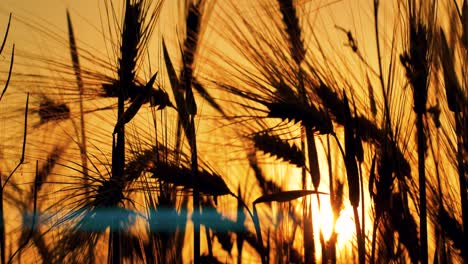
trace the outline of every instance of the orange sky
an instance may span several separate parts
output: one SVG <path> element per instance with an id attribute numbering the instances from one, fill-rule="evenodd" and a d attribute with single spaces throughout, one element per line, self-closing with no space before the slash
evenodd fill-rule
<path id="1" fill-rule="evenodd" d="M 17 19 L 12 22 L 11 34 L 7 42 L 8 51 L 14 42 L 18 50 L 25 51 L 33 49 L 46 57 L 51 54 L 60 54 L 64 56 L 69 56 L 66 49 L 67 45 L 67 34 L 65 9 L 70 10 L 78 42 L 78 46 L 84 48 L 81 44 L 85 43 L 100 51 L 97 55 L 105 54 L 104 42 L 100 33 L 101 29 L 100 15 L 104 14 L 103 1 L 89 0 L 1 0 L 0 5 L 0 39 L 2 39 L 9 12 L 13 12 L 13 16 Z M 313 29 L 326 31 L 334 45 L 341 48 L 340 52 L 351 54 L 349 48 L 344 46 L 346 42 L 346 35 L 334 27 L 335 25 L 352 30 L 354 35 L 358 40 L 359 49 L 365 50 L 364 43 L 370 43 L 373 48 L 375 37 L 372 32 L 371 5 L 374 0 L 344 0 L 332 6 L 325 8 L 324 15 L 317 21 L 317 25 L 327 25 L 327 29 L 317 27 Z M 20 21 L 37 25 L 38 29 L 44 29 L 44 27 L 51 27 L 46 31 L 60 33 L 60 37 L 66 42 L 52 44 L 49 36 L 45 36 L 38 31 L 25 26 Z M 391 26 L 389 26 L 392 21 L 389 14 L 384 9 L 381 13 L 382 34 L 389 33 Z M 316 0 L 296 0 L 305 4 L 310 4 L 318 7 L 332 1 Z M 374 49 L 369 48 L 369 56 L 365 56 L 369 61 L 371 65 L 376 62 Z M 175 24 L 168 23 L 161 26 L 170 31 L 175 30 Z M 166 0 L 166 5 L 174 3 L 178 0 Z M 175 13 L 164 13 L 166 19 Z M 311 12 L 316 12 L 316 8 L 310 8 Z M 9 57 L 6 51 L 2 56 Z M 246 17 L 250 10 L 246 9 Z"/>

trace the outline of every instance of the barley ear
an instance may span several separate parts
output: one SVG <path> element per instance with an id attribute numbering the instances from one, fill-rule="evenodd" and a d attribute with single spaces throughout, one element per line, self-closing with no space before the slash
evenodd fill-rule
<path id="1" fill-rule="evenodd" d="M 290 45 L 290 51 L 293 58 L 297 65 L 300 65 L 304 59 L 305 55 L 305 50 L 303 42 L 301 36 L 301 30 L 298 17 L 297 18 L 296 8 L 294 5 L 293 0 L 279 0 L 278 3 L 279 3 L 280 11 L 282 15 L 283 21 Z"/>
<path id="2" fill-rule="evenodd" d="M 348 186 L 349 190 L 349 200 L 353 207 L 359 206 L 359 198 L 360 194 L 359 189 L 359 177 L 358 170 L 355 157 L 356 151 L 356 146 L 354 134 L 354 124 L 353 120 L 349 106 L 348 101 L 346 94 L 344 96 L 344 109 L 345 146 L 345 165 L 347 173 Z"/>
<path id="3" fill-rule="evenodd" d="M 275 156 L 291 163 L 299 167 L 305 166 L 304 157 L 303 153 L 295 144 L 291 145 L 277 136 L 268 134 L 267 132 L 255 134 L 252 138 L 257 149 L 262 151 L 267 154 L 270 154 L 271 156 Z"/>

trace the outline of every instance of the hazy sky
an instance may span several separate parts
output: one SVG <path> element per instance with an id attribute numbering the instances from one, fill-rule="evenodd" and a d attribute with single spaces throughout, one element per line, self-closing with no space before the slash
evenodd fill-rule
<path id="1" fill-rule="evenodd" d="M 62 31 L 66 34 L 66 9 L 69 9 L 73 19 L 74 26 L 77 32 L 80 32 L 80 37 L 86 39 L 96 34 L 90 30 L 91 26 L 99 24 L 99 8 L 98 1 L 92 0 L 82 0 L 78 1 L 64 0 L 43 0 L 39 1 L 23 0 L 3 0 L 0 4 L 0 25 L 5 25 L 8 17 L 8 13 L 12 11 L 14 19 L 16 19 L 31 23 L 41 28 L 49 28 L 56 32 L 58 30 Z M 13 20 L 12 24 L 10 41 L 20 45 L 24 41 L 29 41 L 29 37 L 38 34 L 36 31 L 26 27 L 21 22 Z M 86 26 L 88 30 L 80 30 Z M 0 32 L 4 32 L 1 27 Z"/>
<path id="2" fill-rule="evenodd" d="M 66 22 L 65 11 L 68 7 L 70 11 L 77 31 L 81 28 L 88 28 L 80 33 L 80 38 L 87 39 L 91 34 L 95 35 L 95 32 L 89 32 L 92 24 L 96 29 L 100 29 L 100 15 L 104 15 L 104 1 L 88 0 L 80 0 L 78 1 L 66 0 L 3 0 L 0 3 L 0 25 L 6 24 L 7 17 L 9 12 L 13 12 L 15 16 L 24 19 L 32 18 L 37 19 L 41 18 L 46 20 L 56 27 L 66 30 Z M 297 3 L 301 5 L 311 5 L 312 7 L 309 12 L 317 12 L 317 9 L 324 12 L 332 10 L 334 12 L 328 12 L 327 16 L 339 23 L 339 20 L 351 19 L 356 20 L 351 24 L 347 23 L 348 26 L 353 25 L 359 27 L 363 26 L 354 23 L 360 23 L 372 11 L 368 8 L 373 1 L 367 0 L 344 0 L 340 1 L 326 0 L 313 1 L 307 0 L 298 0 Z M 11 35 L 22 34 L 26 34 L 16 24 L 16 30 Z M 177 0 L 165 1 L 165 7 L 173 5 Z M 248 17 L 249 10 L 245 7 L 245 12 Z M 218 4 L 224 0 L 217 0 Z M 113 2 L 118 3 L 118 1 Z"/>
<path id="3" fill-rule="evenodd" d="M 4 31 L 4 26 L 7 22 L 8 14 L 12 11 L 14 19 L 12 23 L 8 45 L 15 43 L 18 53 L 25 52 L 33 52 L 44 57 L 53 57 L 55 53 L 60 53 L 62 57 L 69 59 L 66 20 L 66 9 L 70 11 L 79 48 L 87 50 L 94 50 L 102 57 L 106 57 L 106 52 L 109 53 L 109 47 L 104 44 L 110 45 L 108 41 L 104 41 L 103 32 L 108 33 L 108 29 L 102 26 L 101 21 L 106 19 L 104 4 L 106 1 L 100 0 L 1 0 L 0 5 L 0 36 Z M 347 41 L 345 33 L 339 30 L 334 26 L 339 26 L 352 31 L 354 36 L 358 41 L 360 50 L 366 52 L 365 43 L 374 43 L 374 37 L 372 29 L 372 0 L 344 0 L 340 1 L 330 0 L 296 0 L 302 11 L 310 14 L 309 19 L 301 22 L 313 24 L 312 28 L 324 42 L 332 42 L 347 53 L 350 49 L 345 45 Z M 181 2 L 177 0 L 166 0 L 156 31 L 165 31 L 166 42 L 176 43 L 175 39 L 177 27 L 176 22 L 177 14 L 174 3 Z M 210 23 L 208 31 L 224 31 L 219 28 L 219 17 L 227 13 L 217 12 L 222 7 L 227 6 L 225 2 L 238 6 L 244 17 L 250 20 L 258 19 L 256 11 L 241 2 L 248 3 L 259 6 L 258 1 L 244 0 L 217 0 L 216 12 L 210 18 Z M 385 33 L 388 22 L 392 20 L 386 16 L 386 10 L 382 8 L 381 15 L 382 33 Z M 372 57 L 367 56 L 372 64 L 375 53 L 372 46 L 369 53 Z M 210 41 L 216 39 L 215 35 L 209 35 Z M 51 32 L 57 33 L 56 37 L 47 35 Z M 118 5 L 122 1 L 108 1 Z M 306 41 L 314 42 L 310 38 Z"/>

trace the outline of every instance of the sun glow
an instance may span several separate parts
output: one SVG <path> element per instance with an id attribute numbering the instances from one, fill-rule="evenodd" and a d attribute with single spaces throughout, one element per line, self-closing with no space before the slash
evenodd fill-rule
<path id="1" fill-rule="evenodd" d="M 325 238 L 325 239 L 329 239 L 331 236 L 333 231 L 334 219 L 333 212 L 330 204 L 328 203 L 322 203 L 321 206 L 319 214 L 320 216 L 319 220 L 320 222 L 319 224 Z"/>
<path id="2" fill-rule="evenodd" d="M 353 213 L 351 207 L 346 207 L 341 211 L 339 216 L 334 224 L 334 217 L 332 209 L 330 203 L 321 203 L 320 211 L 316 211 L 320 217 L 318 219 L 318 224 L 322 232 L 325 239 L 329 240 L 334 232 L 337 234 L 338 244 L 339 245 L 347 241 L 353 240 L 355 233 L 355 226 Z"/>

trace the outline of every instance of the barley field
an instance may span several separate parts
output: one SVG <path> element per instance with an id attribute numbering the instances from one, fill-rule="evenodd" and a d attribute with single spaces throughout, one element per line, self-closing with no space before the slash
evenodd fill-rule
<path id="1" fill-rule="evenodd" d="M 58 0 L 0 2 L 0 263 L 342 263 L 468 263 L 468 93 L 468 0 L 120 0 L 80 1 Z"/>

